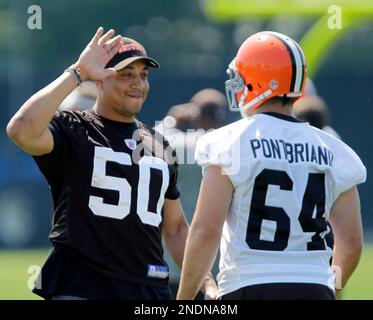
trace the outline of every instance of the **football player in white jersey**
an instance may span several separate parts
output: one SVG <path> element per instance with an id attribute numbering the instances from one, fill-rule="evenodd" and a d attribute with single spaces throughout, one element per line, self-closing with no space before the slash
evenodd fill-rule
<path id="1" fill-rule="evenodd" d="M 220 242 L 220 259 L 218 281 L 220 299 L 335 299 L 335 293 L 345 285 L 358 263 L 362 249 L 362 232 L 359 195 L 356 185 L 366 180 L 366 169 L 357 154 L 346 144 L 330 135 L 306 123 L 299 122 L 292 114 L 292 103 L 302 95 L 306 74 L 306 64 L 304 55 L 299 45 L 288 36 L 274 32 L 260 32 L 250 37 L 242 44 L 228 69 L 230 78 L 226 83 L 227 95 L 231 109 L 242 111 L 243 119 L 207 134 L 198 141 L 196 149 L 196 160 L 202 166 L 203 178 L 190 232 L 188 237 L 177 299 L 193 299 L 213 262 Z M 335 238 L 334 252 L 325 242 L 325 235 L 330 231 L 326 221 L 331 223 Z M 333 264 L 332 268 L 328 261 L 332 257 Z"/>

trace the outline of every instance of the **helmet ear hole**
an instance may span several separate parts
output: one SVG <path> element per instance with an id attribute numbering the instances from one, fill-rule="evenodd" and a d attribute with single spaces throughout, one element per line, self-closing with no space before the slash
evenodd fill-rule
<path id="1" fill-rule="evenodd" d="M 249 91 L 253 91 L 253 86 L 251 84 L 247 84 L 247 87 Z"/>

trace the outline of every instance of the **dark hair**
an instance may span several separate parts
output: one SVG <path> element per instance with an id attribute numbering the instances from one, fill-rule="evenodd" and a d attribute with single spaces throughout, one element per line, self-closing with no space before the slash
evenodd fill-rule
<path id="1" fill-rule="evenodd" d="M 284 106 L 289 105 L 293 105 L 294 103 L 298 98 L 296 97 L 288 97 L 285 95 L 281 96 L 276 96 L 267 100 L 265 103 L 266 104 L 280 104 Z"/>

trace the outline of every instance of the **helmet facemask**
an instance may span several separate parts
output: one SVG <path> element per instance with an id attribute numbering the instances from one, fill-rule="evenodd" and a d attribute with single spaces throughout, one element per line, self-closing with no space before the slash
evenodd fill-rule
<path id="1" fill-rule="evenodd" d="M 248 87 L 239 73 L 235 65 L 235 59 L 233 59 L 226 71 L 229 77 L 229 80 L 225 81 L 226 94 L 230 110 L 235 112 L 240 111 L 243 118 L 246 117 L 246 110 L 271 95 L 273 91 L 269 89 L 252 100 L 247 102 L 246 99 L 249 93 Z M 237 101 L 237 94 L 241 92 L 243 90 L 239 101 Z"/>
<path id="2" fill-rule="evenodd" d="M 241 91 L 245 88 L 245 84 L 243 80 L 235 66 L 235 59 L 233 59 L 229 65 L 227 71 L 226 71 L 229 77 L 229 79 L 225 82 L 226 94 L 228 102 L 229 108 L 230 110 L 235 112 L 240 111 L 240 107 L 238 102 L 237 99 L 236 94 Z"/>

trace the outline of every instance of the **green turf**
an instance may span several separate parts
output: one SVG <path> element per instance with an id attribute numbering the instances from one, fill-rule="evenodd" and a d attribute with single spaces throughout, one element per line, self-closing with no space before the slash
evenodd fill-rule
<path id="1" fill-rule="evenodd" d="M 34 274 L 28 272 L 29 267 L 34 265 L 41 266 L 48 252 L 47 250 L 18 250 L 16 251 L 0 251 L 0 299 L 4 300 L 5 299 L 40 299 L 36 295 L 32 293 L 28 287 L 28 281 Z"/>
<path id="2" fill-rule="evenodd" d="M 366 299 L 373 300 L 373 245 L 368 246 L 366 245 L 363 252 L 359 265 L 350 279 L 342 293 L 342 298 L 350 300 L 355 299 Z"/>
<path id="3" fill-rule="evenodd" d="M 0 300 L 8 299 L 39 299 L 37 296 L 31 293 L 27 286 L 29 279 L 34 274 L 26 272 L 31 265 L 41 266 L 47 254 L 47 250 L 22 250 L 20 251 L 0 251 Z M 365 247 L 360 263 L 354 274 L 351 278 L 342 295 L 343 299 L 373 299 L 373 245 Z"/>

